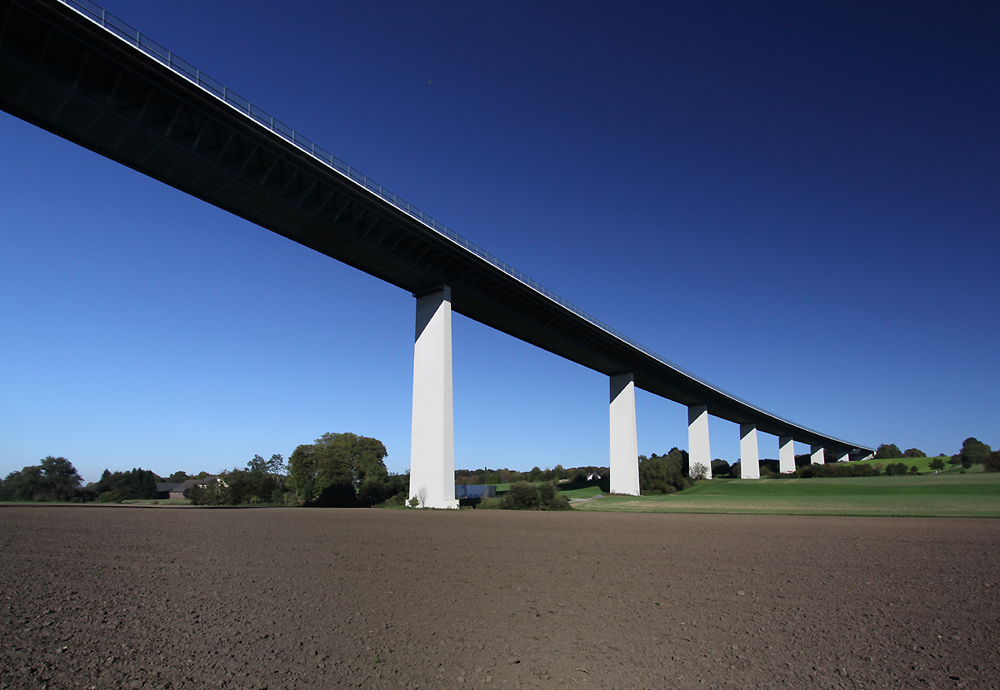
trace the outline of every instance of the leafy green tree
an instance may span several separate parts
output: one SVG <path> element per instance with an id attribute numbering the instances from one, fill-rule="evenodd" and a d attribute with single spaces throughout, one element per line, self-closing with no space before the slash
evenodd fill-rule
<path id="1" fill-rule="evenodd" d="M 24 467 L 21 471 L 10 473 L 3 481 L 2 491 L 4 500 L 37 501 L 59 501 L 80 500 L 80 486 L 83 480 L 67 458 L 48 456 L 37 465 Z"/>
<path id="2" fill-rule="evenodd" d="M 101 494 L 113 492 L 119 496 L 119 500 L 146 499 L 156 498 L 156 484 L 159 480 L 158 476 L 151 471 L 140 468 L 134 468 L 130 471 L 117 471 L 113 473 L 106 468 L 97 483 L 87 487 L 97 494 Z"/>
<path id="3" fill-rule="evenodd" d="M 959 454 L 962 466 L 968 468 L 974 463 L 981 463 L 985 461 L 991 452 L 990 446 L 977 440 L 976 438 L 970 437 L 965 440 Z"/>
<path id="4" fill-rule="evenodd" d="M 983 462 L 985 472 L 1000 472 L 1000 451 L 992 451 Z"/>
<path id="5" fill-rule="evenodd" d="M 297 494 L 299 500 L 308 504 L 349 506 L 358 504 L 360 498 L 369 505 L 387 498 L 384 494 L 388 478 L 388 473 L 384 463 L 387 452 L 381 441 L 351 433 L 327 433 L 313 443 L 297 447 L 289 459 L 290 484 Z"/>
<path id="6" fill-rule="evenodd" d="M 942 457 L 936 457 L 931 459 L 929 465 L 930 469 L 936 471 L 942 471 L 945 467 L 945 463 Z"/>
<path id="7" fill-rule="evenodd" d="M 905 451 L 903 457 L 914 458 L 920 458 L 927 457 L 925 453 L 918 449 L 914 448 L 910 448 Z"/>
<path id="8" fill-rule="evenodd" d="M 39 491 L 42 480 L 42 474 L 41 467 L 37 465 L 24 467 L 21 471 L 11 472 L 3 481 L 3 500 L 18 501 L 33 501 Z"/>
<path id="9" fill-rule="evenodd" d="M 895 444 L 881 444 L 877 449 L 874 457 L 877 459 L 894 459 L 903 457 L 903 454 Z"/>
<path id="10" fill-rule="evenodd" d="M 269 460 L 264 460 L 263 456 L 257 455 L 247 464 L 247 471 L 260 474 L 271 475 L 281 475 L 285 474 L 287 469 L 284 462 L 283 456 L 279 454 L 273 454 Z"/>
<path id="11" fill-rule="evenodd" d="M 682 472 L 683 460 L 682 451 L 673 447 L 666 455 L 659 456 L 654 453 L 649 457 L 639 455 L 639 476 L 640 490 L 649 493 L 672 493 L 687 487 L 687 483 Z"/>

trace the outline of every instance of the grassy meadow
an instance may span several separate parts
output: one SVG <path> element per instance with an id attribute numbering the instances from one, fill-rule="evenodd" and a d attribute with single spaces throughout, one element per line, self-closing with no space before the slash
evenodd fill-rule
<path id="1" fill-rule="evenodd" d="M 980 466 L 964 474 L 954 471 L 922 475 L 804 479 L 717 479 L 699 482 L 685 491 L 670 495 L 633 497 L 625 496 L 599 496 L 595 490 L 588 495 L 566 492 L 568 498 L 587 498 L 591 500 L 573 503 L 573 509 L 586 511 L 818 515 L 943 517 L 1000 517 L 1000 473 L 983 473 Z"/>

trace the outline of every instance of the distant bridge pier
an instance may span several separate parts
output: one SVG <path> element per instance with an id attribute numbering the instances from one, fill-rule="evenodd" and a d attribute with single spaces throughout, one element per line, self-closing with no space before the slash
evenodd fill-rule
<path id="1" fill-rule="evenodd" d="M 706 478 L 712 478 L 712 463 L 710 443 L 708 409 L 707 405 L 696 405 L 688 407 L 689 467 L 693 467 L 697 464 L 703 465 L 706 469 Z"/>
<path id="2" fill-rule="evenodd" d="M 760 474 L 759 453 L 757 433 L 757 428 L 755 424 L 740 424 L 740 445 L 741 457 L 740 466 L 741 470 L 740 474 L 742 479 L 760 479 Z"/>
<path id="3" fill-rule="evenodd" d="M 410 499 L 417 498 L 423 508 L 459 508 L 455 497 L 454 422 L 452 356 L 451 288 L 445 286 L 432 292 L 416 295 L 416 328 L 414 354 L 413 397 L 411 438 Z"/>
<path id="4" fill-rule="evenodd" d="M 794 438 L 790 436 L 781 436 L 779 439 L 779 470 L 782 474 L 794 472 L 796 468 L 795 465 L 795 453 Z"/>
<path id="5" fill-rule="evenodd" d="M 818 464 L 822 465 L 825 464 L 825 455 L 824 446 L 814 445 L 811 448 L 811 464 Z"/>
<path id="6" fill-rule="evenodd" d="M 850 454 L 848 451 L 844 451 L 840 457 L 835 461 L 838 462 L 849 462 L 850 460 Z"/>
<path id="7" fill-rule="evenodd" d="M 639 495 L 638 451 L 634 378 L 632 373 L 610 376 L 610 492 L 616 494 Z"/>

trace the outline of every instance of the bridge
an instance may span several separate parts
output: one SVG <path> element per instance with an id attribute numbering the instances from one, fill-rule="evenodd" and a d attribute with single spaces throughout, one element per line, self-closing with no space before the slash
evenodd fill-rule
<path id="1" fill-rule="evenodd" d="M 6 112 L 283 236 L 410 292 L 416 299 L 410 494 L 430 507 L 455 507 L 451 318 L 453 311 L 608 376 L 611 491 L 626 494 L 639 494 L 635 387 L 687 406 L 690 462 L 711 469 L 709 416 L 740 424 L 743 477 L 759 477 L 758 430 L 778 437 L 781 472 L 794 470 L 794 442 L 810 445 L 814 462 L 825 462 L 827 452 L 840 461 L 870 455 L 873 450 L 807 428 L 759 408 L 691 374 L 572 305 L 403 200 L 89 0 L 0 0 L 0 107 Z"/>

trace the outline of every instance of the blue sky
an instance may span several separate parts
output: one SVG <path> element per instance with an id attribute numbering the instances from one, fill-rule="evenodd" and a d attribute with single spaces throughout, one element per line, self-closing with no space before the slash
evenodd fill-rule
<path id="1" fill-rule="evenodd" d="M 771 412 L 847 441 L 955 453 L 968 435 L 1000 447 L 997 260 L 1000 255 L 1000 11 L 995 3 L 613 3 L 354 3 L 106 0 L 108 10 L 399 195 L 588 312 L 700 377 Z M 90 482 L 104 469 L 219 470 L 244 465 L 254 455 L 285 454 L 329 431 L 349 431 L 383 440 L 392 472 L 408 469 L 414 302 L 412 296 L 0 112 L 0 476 L 51 455 L 66 456 Z M 607 465 L 607 378 L 457 316 L 453 325 L 457 467 Z M 686 410 L 678 404 L 637 393 L 640 454 L 686 447 Z M 712 418 L 712 455 L 732 461 L 739 456 L 738 428 Z M 777 439 L 761 434 L 760 455 L 777 458 Z"/>

